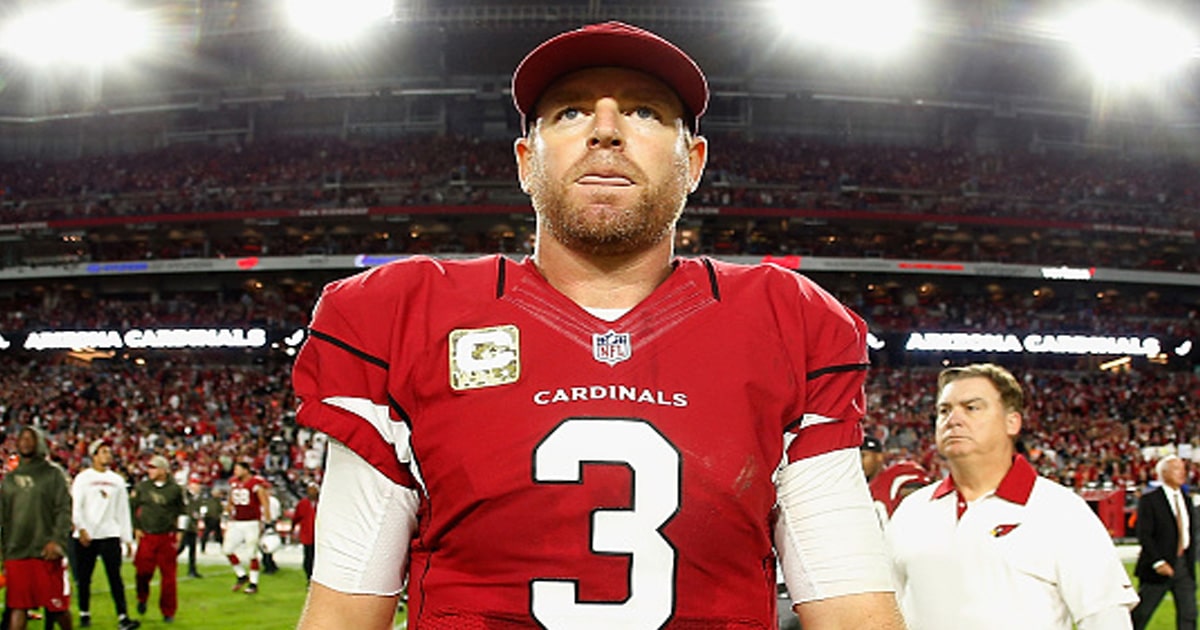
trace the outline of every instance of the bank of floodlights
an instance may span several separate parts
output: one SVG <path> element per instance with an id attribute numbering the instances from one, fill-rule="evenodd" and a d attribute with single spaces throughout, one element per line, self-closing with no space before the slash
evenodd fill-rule
<path id="1" fill-rule="evenodd" d="M 290 25 L 304 35 L 322 43 L 341 43 L 350 42 L 371 28 L 386 23 L 392 17 L 394 0 L 340 0 L 336 2 L 328 0 L 281 0 Z"/>
<path id="2" fill-rule="evenodd" d="M 1074 47 L 1099 80 L 1107 83 L 1132 84 L 1158 80 L 1180 69 L 1195 57 L 1197 46 L 1195 34 L 1181 17 L 1149 8 L 1137 3 L 1104 2 L 1077 8 L 1055 21 L 1058 34 Z"/>
<path id="3" fill-rule="evenodd" d="M 801 43 L 833 51 L 878 56 L 900 52 L 912 42 L 923 20 L 920 0 L 842 0 L 836 3 L 823 0 L 776 0 L 773 5 L 780 25 Z"/>
<path id="4" fill-rule="evenodd" d="M 72 65 L 106 65 L 122 62 L 150 48 L 152 41 L 152 21 L 146 14 L 133 10 L 118 3 L 101 0 L 78 0 L 66 2 L 30 3 L 27 9 L 6 19 L 0 26 L 0 53 L 38 67 Z"/>

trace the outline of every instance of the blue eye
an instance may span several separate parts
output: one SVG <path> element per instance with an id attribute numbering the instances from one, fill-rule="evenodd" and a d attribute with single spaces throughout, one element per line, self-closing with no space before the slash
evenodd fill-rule
<path id="1" fill-rule="evenodd" d="M 560 120 L 573 120 L 582 114 L 579 109 L 573 107 L 569 107 L 564 109 L 559 115 Z"/>
<path id="2" fill-rule="evenodd" d="M 651 108 L 644 105 L 633 110 L 633 115 L 640 119 L 647 120 L 657 119 L 657 113 Z"/>

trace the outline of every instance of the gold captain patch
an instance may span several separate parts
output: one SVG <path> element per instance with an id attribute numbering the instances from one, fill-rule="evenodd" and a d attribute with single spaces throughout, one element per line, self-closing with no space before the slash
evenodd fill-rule
<path id="1" fill-rule="evenodd" d="M 517 381 L 520 375 L 519 329 L 512 324 L 481 329 L 456 329 L 449 333 L 450 367 L 450 386 L 457 391 L 510 384 Z"/>

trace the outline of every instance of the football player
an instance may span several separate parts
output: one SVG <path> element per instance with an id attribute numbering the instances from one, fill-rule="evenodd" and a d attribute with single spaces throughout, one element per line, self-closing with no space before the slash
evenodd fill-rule
<path id="1" fill-rule="evenodd" d="M 672 43 L 644 30 L 616 22 L 593 25 L 552 38 L 529 54 L 515 72 L 511 90 L 525 130 L 514 146 L 521 186 L 530 195 L 537 219 L 536 254 L 520 263 L 497 256 L 467 261 L 440 261 L 417 256 L 326 286 L 292 375 L 301 403 L 297 420 L 332 437 L 318 514 L 316 565 L 301 628 L 390 628 L 399 594 L 408 580 L 409 627 L 424 630 L 477 627 L 608 628 L 770 628 L 776 625 L 776 554 L 804 628 L 901 628 L 884 547 L 860 463 L 867 330 L 861 319 L 803 276 L 776 266 L 743 266 L 673 256 L 674 226 L 703 172 L 709 146 L 697 128 L 709 98 L 705 77 L 694 61 Z"/>
<path id="2" fill-rule="evenodd" d="M 249 462 L 239 461 L 234 464 L 231 478 L 227 510 L 231 517 L 225 536 L 223 549 L 237 577 L 233 591 L 243 590 L 247 594 L 258 593 L 260 538 L 264 526 L 271 521 L 269 494 L 269 482 L 253 473 Z M 241 559 L 249 557 L 249 572 L 242 564 Z"/>

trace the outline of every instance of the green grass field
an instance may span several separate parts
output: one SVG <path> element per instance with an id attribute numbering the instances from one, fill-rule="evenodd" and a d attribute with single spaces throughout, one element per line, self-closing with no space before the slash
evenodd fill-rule
<path id="1" fill-rule="evenodd" d="M 203 578 L 186 578 L 186 563 L 180 564 L 178 583 L 178 607 L 174 623 L 166 624 L 158 608 L 159 582 L 157 575 L 152 584 L 146 615 L 136 615 L 136 598 L 132 563 L 126 560 L 123 565 L 123 575 L 129 610 L 132 617 L 142 621 L 142 628 L 168 628 L 182 630 L 243 629 L 268 630 L 291 630 L 295 628 L 304 604 L 307 586 L 302 569 L 284 565 L 277 574 L 260 576 L 259 593 L 252 595 L 230 591 L 236 579 L 228 565 L 201 564 L 198 568 Z M 116 629 L 116 616 L 102 565 L 98 564 L 92 580 L 92 629 Z M 72 608 L 76 628 L 78 628 L 78 598 L 73 595 Z M 396 619 L 396 628 L 405 628 L 405 617 L 402 612 Z M 41 628 L 41 622 L 35 622 L 30 628 Z"/>
<path id="2" fill-rule="evenodd" d="M 143 628 L 169 628 L 181 630 L 199 630 L 252 628 L 256 630 L 291 630 L 295 628 L 305 599 L 306 585 L 302 569 L 284 565 L 277 574 L 261 576 L 259 593 L 252 595 L 230 592 L 235 579 L 229 566 L 214 564 L 203 564 L 198 568 L 204 577 L 199 579 L 186 577 L 186 566 L 182 564 L 178 585 L 179 605 L 174 624 L 165 624 L 157 607 L 159 589 L 158 578 L 153 581 L 146 615 L 138 617 L 135 612 L 136 599 L 132 566 L 127 560 L 123 566 L 128 605 L 132 615 L 141 620 Z M 116 627 L 116 618 L 102 566 L 98 566 L 93 578 L 92 607 L 93 628 L 107 629 Z M 1149 625 L 1148 630 L 1173 630 L 1175 609 L 1172 597 L 1168 594 L 1159 606 Z M 396 618 L 396 628 L 405 628 L 405 616 L 402 611 Z M 72 599 L 73 612 L 77 621 L 77 599 Z M 1132 570 L 1132 565 L 1127 563 L 1127 570 Z M 30 627 L 42 627 L 40 622 Z"/>

